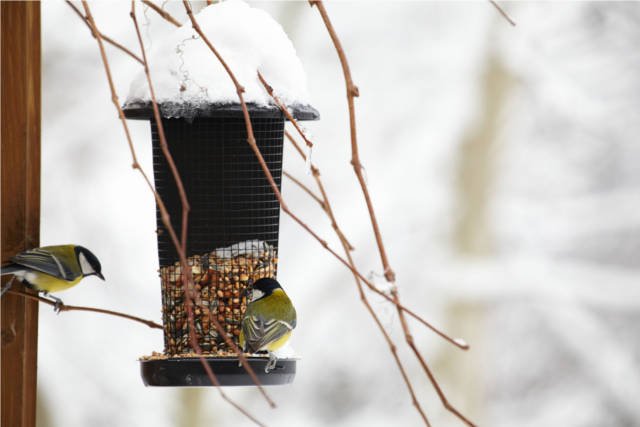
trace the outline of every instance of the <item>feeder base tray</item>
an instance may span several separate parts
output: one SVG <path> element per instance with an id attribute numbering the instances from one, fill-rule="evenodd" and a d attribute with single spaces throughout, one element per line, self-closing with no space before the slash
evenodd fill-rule
<path id="1" fill-rule="evenodd" d="M 142 380 L 146 386 L 167 386 L 171 387 L 200 386 L 213 386 L 199 358 L 166 358 L 168 359 L 140 360 Z M 247 357 L 247 361 L 253 369 L 262 385 L 281 385 L 293 382 L 296 371 L 296 359 L 278 359 L 275 368 L 268 373 L 264 372 L 269 359 L 265 357 Z M 239 359 L 232 357 L 204 357 L 222 386 L 252 386 L 254 383 L 243 367 L 239 365 Z"/>

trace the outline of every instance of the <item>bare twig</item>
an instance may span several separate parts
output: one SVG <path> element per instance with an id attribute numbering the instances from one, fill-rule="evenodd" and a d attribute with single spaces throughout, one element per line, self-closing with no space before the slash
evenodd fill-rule
<path id="1" fill-rule="evenodd" d="M 109 63 L 105 53 L 101 35 L 96 25 L 86 0 L 82 0 L 86 15 L 86 19 L 94 36 L 98 43 L 100 53 L 111 93 L 111 99 L 118 113 L 119 118 L 123 127 L 133 162 L 132 165 L 133 169 L 138 170 L 154 196 L 160 212 L 161 220 L 167 229 L 172 240 L 177 249 L 180 256 L 180 260 L 184 270 L 189 275 L 190 271 L 185 257 L 181 250 L 181 245 L 170 221 L 169 214 L 164 203 L 154 188 L 148 176 L 140 166 L 125 117 L 119 101 L 112 77 Z"/>
<path id="2" fill-rule="evenodd" d="M 163 18 L 169 22 L 177 27 L 181 26 L 180 22 L 176 19 L 170 14 L 166 11 L 155 4 L 151 1 L 147 0 L 142 0 L 142 3 L 148 6 L 156 12 Z"/>
<path id="3" fill-rule="evenodd" d="M 305 153 L 304 153 L 299 145 L 287 130 L 285 128 L 285 135 L 291 142 L 296 150 L 300 155 L 305 162 L 307 158 L 307 157 Z"/>
<path id="4" fill-rule="evenodd" d="M 383 292 L 369 281 L 364 281 L 364 282 L 370 290 L 374 292 L 388 301 L 394 304 L 438 335 L 450 343 L 461 349 L 465 350 L 469 350 L 469 345 L 459 338 L 455 339 L 451 337 L 431 324 L 411 310 L 403 305 L 399 301 L 395 302 L 392 297 Z M 325 202 L 321 200 L 307 187 L 298 180 L 290 176 L 288 177 L 306 191 L 311 193 L 316 201 L 317 201 L 326 212 Z M 306 156 L 296 141 L 289 132 L 285 131 L 285 135 L 287 138 L 293 145 L 304 161 L 306 160 Z M 335 225 L 334 229 L 340 238 L 346 238 L 340 228 L 334 222 Z M 312 165 L 312 170 L 318 168 L 314 165 Z M 349 244 L 350 250 L 353 250 L 352 246 Z M 321 182 L 319 184 L 324 189 Z M 319 171 L 317 179 L 319 178 Z M 355 268 L 352 263 L 351 262 L 353 268 Z"/>
<path id="5" fill-rule="evenodd" d="M 135 13 L 135 2 L 132 0 L 132 9 L 130 15 L 133 21 L 142 54 L 144 71 L 146 76 L 152 102 L 154 117 L 157 126 L 161 149 L 174 179 L 178 192 L 181 203 L 182 209 L 181 247 L 183 252 L 186 252 L 187 231 L 188 225 L 188 218 L 190 207 L 186 194 L 182 180 L 179 174 L 172 155 L 169 150 L 157 101 L 149 70 L 149 64 Z"/>
<path id="6" fill-rule="evenodd" d="M 92 307 L 82 306 L 78 306 L 63 304 L 59 304 L 57 307 L 60 312 L 67 311 L 83 311 L 100 313 L 127 319 L 130 320 L 141 323 L 151 328 L 162 329 L 162 325 L 150 320 L 147 320 L 139 317 L 116 311 Z M 8 290 L 8 293 L 15 295 L 21 296 L 25 298 L 42 302 L 55 307 L 56 303 L 46 298 L 36 295 L 14 290 Z"/>
<path id="7" fill-rule="evenodd" d="M 111 99 L 118 113 L 119 118 L 123 127 L 132 159 L 132 168 L 139 171 L 148 187 L 152 191 L 160 212 L 161 219 L 168 231 L 175 246 L 179 249 L 181 248 L 178 238 L 171 224 L 169 214 L 164 203 L 155 189 L 148 176 L 144 171 L 139 164 L 128 126 L 115 89 L 108 60 L 105 52 L 101 34 L 98 30 L 86 0 L 82 0 L 86 15 L 86 20 L 94 36 L 98 43 L 100 53 L 111 93 Z M 186 257 L 182 256 L 181 263 L 187 272 L 191 272 L 187 267 Z"/>
<path id="8" fill-rule="evenodd" d="M 318 1 L 310 0 L 310 4 L 318 9 L 328 31 L 337 52 L 342 67 L 346 85 L 349 115 L 352 155 L 351 163 L 361 187 L 366 203 L 384 271 L 384 275 L 388 282 L 395 282 L 395 274 L 390 266 L 379 228 L 374 209 L 365 179 L 362 173 L 362 167 L 358 152 L 354 98 L 359 96 L 359 89 L 354 83 L 352 78 L 347 59 L 339 39 L 332 25 L 322 1 Z"/>
<path id="9" fill-rule="evenodd" d="M 515 27 L 516 25 L 515 21 L 509 16 L 506 12 L 497 2 L 493 0 L 489 0 L 489 1 L 497 10 L 511 25 Z"/>
<path id="10" fill-rule="evenodd" d="M 216 57 L 225 70 L 235 86 L 242 110 L 247 132 L 247 141 L 254 152 L 269 183 L 282 209 L 286 213 L 308 232 L 327 250 L 346 266 L 358 277 L 366 283 L 370 282 L 347 261 L 330 248 L 326 241 L 324 240 L 290 210 L 284 201 L 256 143 L 248 110 L 243 95 L 245 91 L 226 62 L 201 29 L 187 0 L 182 0 L 193 28 Z M 356 175 L 360 176 L 361 183 L 367 199 L 375 230 L 377 226 L 364 180 L 361 173 L 357 155 L 357 141 L 353 139 L 352 152 L 355 146 L 356 153 L 354 165 Z M 377 240 L 385 268 L 385 277 L 392 283 L 395 277 L 388 265 L 382 244 L 379 231 L 377 231 Z M 413 394 L 413 400 L 427 425 L 428 421 Z M 354 85 L 350 91 L 349 99 L 353 102 L 353 96 L 357 95 L 357 89 Z M 355 117 L 352 113 L 350 116 L 353 121 L 352 135 L 355 135 Z M 405 329 L 405 337 L 409 330 Z M 395 297 L 397 307 L 399 303 Z"/>
<path id="11" fill-rule="evenodd" d="M 99 33 L 103 40 L 109 43 L 113 46 L 119 49 L 128 55 L 141 64 L 143 64 L 142 59 L 136 55 L 131 51 L 119 43 L 107 36 L 102 33 Z M 72 9 L 85 23 L 91 31 L 91 27 L 86 18 L 78 8 L 70 1 L 66 0 L 66 2 Z M 93 36 L 93 30 L 92 33 Z"/>
<path id="12" fill-rule="evenodd" d="M 346 85 L 350 122 L 352 156 L 351 163 L 361 187 L 369 213 L 384 270 L 386 280 L 392 284 L 391 294 L 399 315 L 406 342 L 419 360 L 423 369 L 436 389 L 446 409 L 451 412 L 464 422 L 471 426 L 474 425 L 447 401 L 438 384 L 420 353 L 415 345 L 406 320 L 404 311 L 400 308 L 398 290 L 395 284 L 395 275 L 389 264 L 388 260 L 375 215 L 368 189 L 362 173 L 358 152 L 354 100 L 359 94 L 358 88 L 353 82 L 347 59 L 339 39 L 332 25 L 322 1 L 318 0 L 309 0 L 311 5 L 317 8 L 323 20 L 337 52 L 342 67 Z"/>
<path id="13" fill-rule="evenodd" d="M 430 423 L 427 416 L 419 402 L 405 368 L 398 354 L 397 347 L 380 320 L 378 315 L 373 309 L 364 291 L 360 278 L 354 273 L 353 275 L 356 283 L 361 301 L 373 319 L 385 340 L 404 381 L 410 395 L 412 403 L 422 418 L 426 426 L 430 427 Z M 338 226 L 330 203 L 321 181 L 318 169 L 314 167 L 314 176 L 322 194 L 327 213 L 334 225 L 334 229 L 341 241 L 345 255 L 351 267 L 355 268 L 355 264 L 351 254 L 352 248 L 341 230 Z M 399 311 L 401 311 L 399 304 L 395 304 Z"/>
<path id="14" fill-rule="evenodd" d="M 265 88 L 265 89 L 272 98 L 276 104 L 281 110 L 285 116 L 293 125 L 296 128 L 308 147 L 313 147 L 313 143 L 307 138 L 305 134 L 300 127 L 298 123 L 291 114 L 286 107 L 282 102 L 275 94 L 272 87 L 268 84 L 260 72 L 259 70 L 257 73 L 259 79 Z"/>
<path id="15" fill-rule="evenodd" d="M 354 249 L 353 248 L 338 225 L 327 194 L 321 179 L 319 170 L 315 165 L 311 164 L 311 170 L 317 185 L 322 195 L 322 199 L 320 199 L 309 189 L 303 184 L 291 176 L 289 177 L 309 194 L 316 199 L 328 216 L 336 233 L 340 240 L 346 257 L 352 269 L 361 301 L 373 319 L 383 336 L 398 367 L 409 392 L 413 405 L 421 416 L 426 426 L 430 426 L 429 420 L 417 399 L 413 386 L 407 374 L 404 366 L 398 355 L 397 348 L 395 344 L 382 324 L 377 314 L 370 305 L 369 301 L 364 292 L 360 278 L 355 272 L 356 267 L 350 252 Z M 260 79 L 265 88 L 280 108 L 286 115 L 286 107 L 275 97 L 271 87 L 259 73 L 258 74 Z M 293 137 L 286 131 L 286 136 L 294 146 L 302 158 L 306 160 L 305 155 Z M 389 299 L 387 295 L 373 286 L 369 285 L 372 290 Z M 449 337 L 437 331 L 456 345 L 460 345 L 459 341 L 450 339 Z M 396 299 L 395 303 L 399 311 L 404 309 Z M 299 133 L 306 139 L 303 132 L 300 127 L 295 126 Z M 289 116 L 289 120 L 296 125 L 295 119 Z M 425 323 L 430 327 L 432 325 Z"/>
<path id="16" fill-rule="evenodd" d="M 420 363 L 421 366 L 426 373 L 432 385 L 435 389 L 441 401 L 445 408 L 456 416 L 466 424 L 471 427 L 476 427 L 476 425 L 462 414 L 459 410 L 449 403 L 438 382 L 415 344 L 413 337 L 409 331 L 409 330 L 404 313 L 398 306 L 397 309 L 405 336 L 405 340 Z M 395 301 L 399 300 L 397 289 L 391 290 Z"/>
<path id="17" fill-rule="evenodd" d="M 398 354 L 397 347 L 384 327 L 378 316 L 372 308 L 364 291 L 360 278 L 354 273 L 354 278 L 356 282 L 360 298 L 365 307 L 372 317 L 378 328 L 382 334 L 388 346 L 408 390 L 412 403 L 422 418 L 426 426 L 430 427 L 430 423 L 427 416 L 417 398 L 410 379 Z M 336 232 L 341 239 L 344 251 L 350 265 L 355 269 L 355 265 L 350 250 L 347 240 L 343 236 L 341 232 L 339 234 L 337 228 Z M 328 200 L 325 194 L 325 201 L 329 204 Z M 398 310 L 402 311 L 397 303 Z M 330 216 L 334 216 L 331 212 Z"/>
<path id="18" fill-rule="evenodd" d="M 150 93 L 154 113 L 154 117 L 158 127 L 158 132 L 162 150 L 171 170 L 179 192 L 183 210 L 182 227 L 182 233 L 181 251 L 186 255 L 186 244 L 187 230 L 189 206 L 183 184 L 168 147 L 153 85 L 149 70 L 149 64 L 140 31 L 135 12 L 135 2 L 132 0 L 132 9 L 130 15 L 133 21 L 141 50 L 144 63 L 144 69 Z M 238 354 L 243 366 L 271 407 L 275 407 L 275 403 L 267 394 L 249 363 L 243 353 L 239 348 L 228 336 L 226 332 L 217 319 L 213 316 L 212 320 L 217 330 L 231 348 Z M 193 334 L 191 341 L 192 346 L 200 356 L 201 362 L 207 371 L 208 364 L 201 354 L 196 337 Z M 196 331 L 192 312 L 191 316 L 188 320 L 191 331 Z M 209 375 L 212 382 L 217 381 L 214 376 Z M 243 410 L 242 410 L 245 415 L 250 416 Z"/>
<path id="19" fill-rule="evenodd" d="M 357 274 L 353 273 L 356 283 L 361 301 L 373 319 L 382 334 L 399 369 L 411 397 L 412 403 L 423 419 L 426 426 L 429 427 L 430 423 L 417 398 L 411 381 L 402 362 L 399 357 L 396 346 L 380 320 L 376 312 L 373 310 L 365 293 L 360 279 Z M 355 270 L 355 264 L 350 252 L 352 249 L 348 241 L 338 226 L 327 195 L 322 184 L 318 168 L 312 165 L 316 182 L 321 191 L 323 199 L 318 201 L 331 220 L 332 224 L 335 224 L 334 230 L 339 238 L 343 247 L 344 252 L 351 267 Z M 294 180 L 311 195 L 313 195 L 312 191 L 298 181 Z M 295 140 L 288 134 L 289 139 L 296 145 Z M 304 159 L 304 154 L 301 153 Z"/>
<path id="20" fill-rule="evenodd" d="M 133 168 L 139 171 L 153 194 L 159 209 L 162 222 L 167 229 L 180 258 L 183 273 L 183 284 L 185 291 L 186 300 L 185 304 L 188 317 L 193 323 L 193 301 L 199 304 L 199 297 L 194 291 L 193 280 L 191 274 L 191 270 L 188 266 L 185 253 L 182 249 L 182 246 L 172 226 L 167 209 L 159 195 L 155 190 L 148 177 L 139 165 L 128 127 L 121 107 L 119 102 L 113 81 L 109 64 L 105 53 L 101 35 L 93 18 L 89 7 L 86 0 L 82 0 L 86 16 L 86 20 L 98 44 L 102 60 L 104 66 L 112 97 L 112 101 L 117 110 L 123 126 L 133 161 Z M 226 396 L 219 386 L 219 382 L 213 373 L 208 363 L 204 363 L 203 366 L 213 384 L 217 386 L 223 398 L 242 413 L 257 424 L 262 425 L 256 418 L 252 416 L 243 408 Z M 194 350 L 200 354 L 202 353 L 195 337 L 195 328 L 190 324 L 190 334 L 191 342 L 195 343 Z"/>
<path id="21" fill-rule="evenodd" d="M 385 298 L 390 300 L 390 297 L 383 292 L 378 290 L 365 276 L 352 266 L 334 250 L 329 246 L 327 242 L 323 239 L 303 221 L 289 209 L 282 196 L 256 144 L 248 112 L 242 94 L 244 89 L 237 81 L 231 72 L 232 79 L 239 95 L 240 102 L 244 113 L 248 136 L 248 141 L 256 156 L 275 195 L 278 200 L 283 211 L 288 215 L 316 240 L 340 262 L 359 277 L 369 288 L 375 291 Z M 188 12 L 193 24 L 195 22 L 194 28 L 205 42 L 214 52 L 220 61 L 222 59 L 201 30 L 196 21 L 186 0 L 182 0 L 185 2 Z M 455 345 L 463 349 L 467 348 L 466 344 L 463 344 L 451 338 L 424 320 L 412 313 L 417 319 L 435 332 Z M 223 59 L 222 64 L 229 74 L 230 70 Z"/>
<path id="22" fill-rule="evenodd" d="M 322 209 L 326 211 L 326 208 L 322 199 L 319 198 L 315 193 L 299 180 L 290 174 L 286 171 L 283 171 L 283 175 L 289 179 L 298 186 L 317 202 L 321 205 Z"/>

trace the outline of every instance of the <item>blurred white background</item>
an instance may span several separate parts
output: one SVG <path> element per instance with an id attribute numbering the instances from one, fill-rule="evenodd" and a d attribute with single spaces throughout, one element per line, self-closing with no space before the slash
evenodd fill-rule
<path id="1" fill-rule="evenodd" d="M 420 348 L 454 405 L 482 426 L 640 426 L 640 280 L 640 144 L 640 3 L 631 2 L 523 2 L 503 4 L 519 25 L 511 27 L 488 2 L 338 2 L 326 6 L 346 50 L 361 96 L 356 102 L 361 155 L 403 301 L 430 320 L 471 343 L 471 351 L 461 352 L 413 322 L 411 327 Z M 111 308 L 157 320 L 161 317 L 153 198 L 135 170 L 111 99 L 96 44 L 86 27 L 62 0 L 42 4 L 43 43 L 42 244 L 81 243 L 101 258 L 107 284 L 91 279 L 61 296 L 66 303 Z M 382 337 L 360 303 L 351 275 L 286 216 L 281 222 L 279 279 L 298 308 L 299 322 L 291 343 L 302 357 L 294 384 L 268 389 L 280 407 L 272 411 L 253 387 L 224 390 L 269 426 L 365 426 L 420 425 L 420 420 Z M 40 321 L 38 426 L 239 426 L 252 424 L 220 398 L 216 390 L 144 388 L 136 358 L 163 349 L 161 332 L 128 322 L 91 313 L 55 313 L 42 306 Z M 307 125 L 316 144 L 312 157 L 322 170 L 338 219 L 356 248 L 355 257 L 363 272 L 382 273 L 361 193 L 350 166 L 348 120 L 342 73 L 333 47 L 316 10 L 304 2 L 252 2 L 283 24 L 305 66 L 313 102 L 323 119 Z M 103 32 L 137 51 L 128 2 L 91 2 L 96 21 Z M 420 399 L 434 426 L 462 426 L 443 406 L 413 357 L 400 347 Z M 283 192 L 291 207 L 338 249 L 325 214 L 296 187 L 284 179 Z M 126 56 L 107 47 L 121 102 L 139 65 Z M 151 174 L 150 130 L 147 122 L 129 121 L 142 166 Z M 173 28 L 141 5 L 137 6 L 147 44 Z M 374 304 L 400 344 L 402 338 L 394 310 L 376 299 Z M 303 164 L 287 145 L 284 168 L 311 183 Z M 165 8 L 184 21 L 181 3 L 165 2 Z"/>

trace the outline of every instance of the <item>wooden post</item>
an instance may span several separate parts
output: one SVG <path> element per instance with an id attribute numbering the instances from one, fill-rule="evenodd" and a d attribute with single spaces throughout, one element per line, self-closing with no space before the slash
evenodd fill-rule
<path id="1" fill-rule="evenodd" d="M 0 5 L 1 25 L 1 71 L 2 75 L 1 96 L 1 203 L 1 257 L 3 263 L 16 253 L 25 249 L 39 246 L 40 194 L 40 122 L 41 112 L 40 93 L 41 75 L 40 20 L 40 4 L 36 2 L 2 1 Z M 36 397 L 38 303 L 14 295 L 4 294 L 1 304 L 1 426 L 35 427 Z"/>

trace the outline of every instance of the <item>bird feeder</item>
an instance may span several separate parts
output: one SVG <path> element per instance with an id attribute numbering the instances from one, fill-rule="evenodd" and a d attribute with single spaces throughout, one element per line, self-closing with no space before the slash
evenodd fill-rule
<path id="1" fill-rule="evenodd" d="M 181 177 L 190 207 L 188 222 L 186 254 L 197 297 L 193 304 L 194 331 L 190 326 L 183 284 L 184 274 L 173 242 L 157 209 L 157 236 L 161 286 L 164 351 L 141 359 L 141 372 L 144 383 L 151 386 L 212 386 L 189 335 L 194 332 L 198 345 L 221 385 L 252 385 L 253 381 L 240 364 L 237 354 L 227 342 L 229 338 L 237 345 L 248 296 L 253 283 L 263 277 L 275 278 L 277 273 L 280 206 L 255 154 L 249 145 L 246 126 L 240 104 L 225 100 L 204 102 L 183 96 L 191 90 L 209 95 L 219 90 L 214 86 L 231 81 L 224 75 L 207 87 L 195 72 L 184 72 L 189 53 L 179 48 L 158 59 L 163 61 L 174 52 L 179 58 L 168 78 L 177 74 L 179 81 L 174 99 L 166 95 L 159 105 L 168 147 Z M 155 187 L 169 214 L 172 225 L 179 237 L 182 223 L 182 204 L 176 183 L 163 152 L 151 103 L 139 96 L 130 97 L 123 109 L 128 119 L 149 120 L 151 128 Z M 273 104 L 248 102 L 248 107 L 256 143 L 276 184 L 280 189 L 285 115 Z M 269 358 L 265 356 L 248 357 L 248 361 L 263 385 L 285 384 L 294 380 L 296 359 L 278 359 L 274 370 L 264 372 Z M 222 33 L 226 24 L 235 38 L 239 30 L 227 23 L 229 16 L 240 12 L 244 22 L 251 22 L 251 8 L 240 2 L 224 2 L 216 13 L 210 15 L 211 27 Z M 308 104 L 288 103 L 287 108 L 297 120 L 316 120 L 320 115 Z M 186 28 L 174 38 L 177 47 L 184 44 Z M 200 26 L 207 28 L 207 17 L 201 12 Z M 190 40 L 199 45 L 206 47 L 200 40 Z M 205 59 L 216 61 L 209 52 Z M 217 40 L 224 40 L 224 35 L 218 34 Z M 216 328 L 216 319 L 224 333 Z"/>

